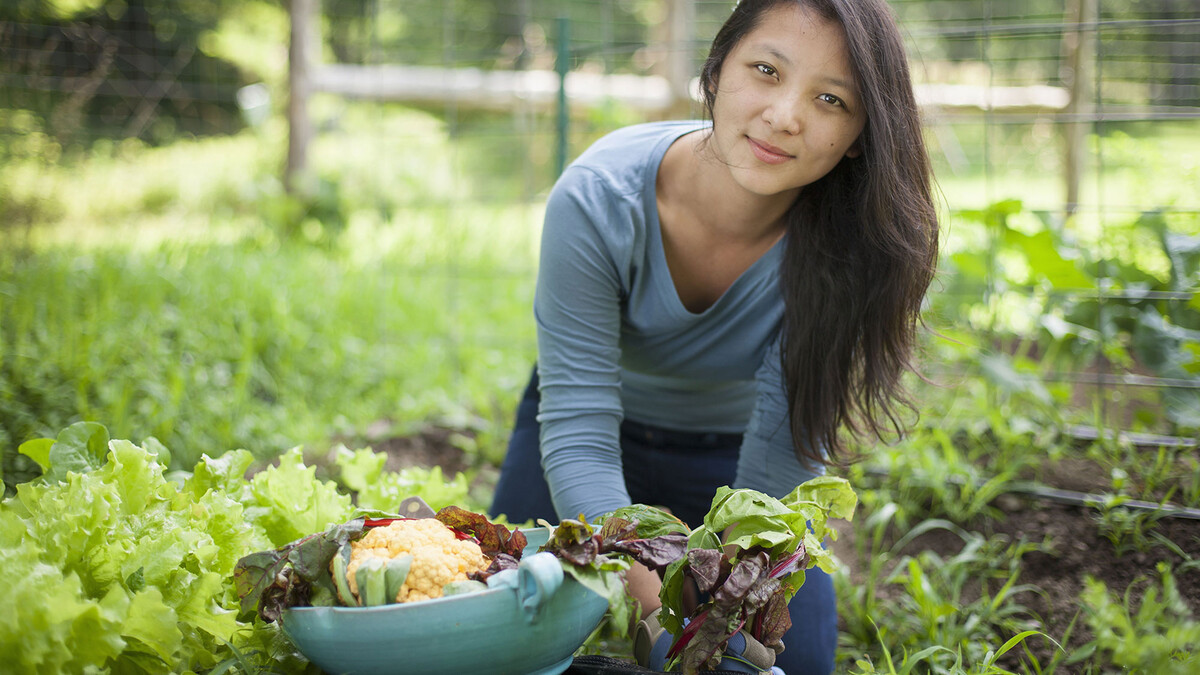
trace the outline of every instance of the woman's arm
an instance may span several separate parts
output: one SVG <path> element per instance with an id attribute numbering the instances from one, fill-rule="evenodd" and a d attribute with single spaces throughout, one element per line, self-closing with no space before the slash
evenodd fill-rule
<path id="1" fill-rule="evenodd" d="M 756 375 L 757 395 L 755 407 L 745 433 L 738 463 L 737 475 L 732 487 L 754 489 L 777 498 L 785 497 L 797 485 L 824 473 L 823 466 L 805 467 L 799 460 L 795 452 L 793 437 L 790 429 L 786 391 L 780 360 L 780 343 L 778 337 L 768 350 Z"/>
<path id="2" fill-rule="evenodd" d="M 535 302 L 541 401 L 539 412 L 543 466 L 557 513 L 562 518 L 593 517 L 630 503 L 623 476 L 618 432 L 623 413 L 620 396 L 619 340 L 622 285 L 619 260 L 621 220 L 629 217 L 615 208 L 602 180 L 587 169 L 571 168 L 559 180 L 548 201 L 543 234 Z"/>

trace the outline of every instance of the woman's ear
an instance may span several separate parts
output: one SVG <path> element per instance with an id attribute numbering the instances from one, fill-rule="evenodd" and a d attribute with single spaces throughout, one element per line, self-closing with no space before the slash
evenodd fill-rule
<path id="1" fill-rule="evenodd" d="M 856 140 L 845 153 L 845 157 L 853 159 L 862 156 L 862 151 L 859 140 Z"/>

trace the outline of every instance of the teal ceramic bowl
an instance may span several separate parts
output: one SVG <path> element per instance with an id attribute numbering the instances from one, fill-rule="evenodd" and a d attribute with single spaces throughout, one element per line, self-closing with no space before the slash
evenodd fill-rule
<path id="1" fill-rule="evenodd" d="M 549 553 L 532 553 L 545 539 L 545 530 L 526 533 L 532 541 L 517 570 L 494 575 L 486 591 L 414 603 L 365 608 L 339 607 L 308 607 L 286 610 L 280 619 L 283 630 L 305 656 L 325 672 L 338 675 L 402 675 L 407 673 L 458 675 L 481 672 L 496 675 L 554 675 L 569 668 L 574 654 L 604 617 L 608 601 L 563 574 L 560 562 Z"/>

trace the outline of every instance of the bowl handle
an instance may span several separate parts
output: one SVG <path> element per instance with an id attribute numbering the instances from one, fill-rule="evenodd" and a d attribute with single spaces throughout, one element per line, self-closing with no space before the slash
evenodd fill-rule
<path id="1" fill-rule="evenodd" d="M 518 579 L 517 593 L 519 602 L 528 623 L 534 623 L 541 607 L 550 600 L 562 584 L 564 574 L 560 561 L 552 554 L 543 552 L 525 557 L 520 561 L 517 571 Z"/>

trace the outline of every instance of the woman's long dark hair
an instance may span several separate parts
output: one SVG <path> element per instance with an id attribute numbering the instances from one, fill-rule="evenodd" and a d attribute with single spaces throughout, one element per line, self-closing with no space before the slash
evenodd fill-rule
<path id="1" fill-rule="evenodd" d="M 843 159 L 829 174 L 803 189 L 787 215 L 788 241 L 780 275 L 784 299 L 782 363 L 789 403 L 790 426 L 800 460 L 806 463 L 840 463 L 848 448 L 839 431 L 844 428 L 856 437 L 868 432 L 879 438 L 904 431 L 900 410 L 913 408 L 900 379 L 910 367 L 921 305 L 936 268 L 939 223 L 932 195 L 932 177 L 901 35 L 885 0 L 742 0 L 717 34 L 700 76 L 706 107 L 711 118 L 721 69 L 728 54 L 758 23 L 767 9 L 795 4 L 841 25 L 867 120 L 858 142 L 861 156 Z"/>

